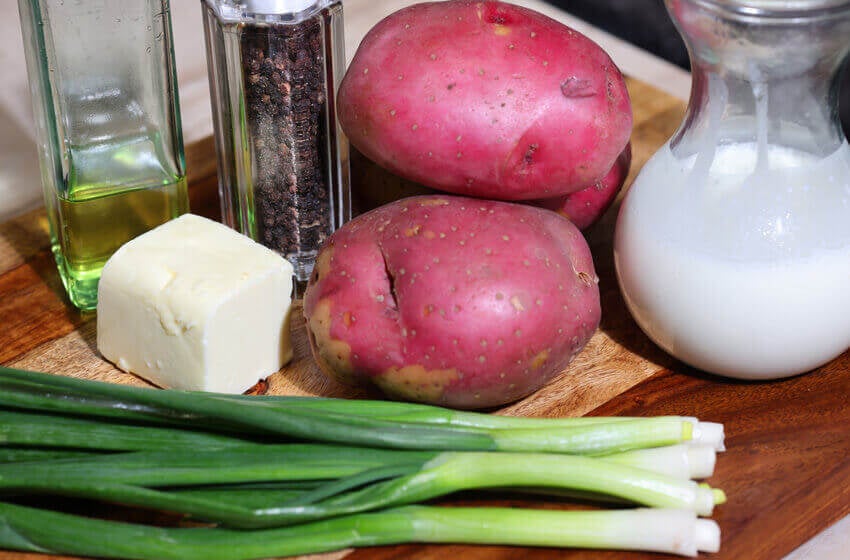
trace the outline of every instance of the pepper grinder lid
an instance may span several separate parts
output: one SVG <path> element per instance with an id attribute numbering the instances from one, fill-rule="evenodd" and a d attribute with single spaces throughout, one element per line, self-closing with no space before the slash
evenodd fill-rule
<path id="1" fill-rule="evenodd" d="M 322 8 L 329 4 L 329 0 L 204 0 L 208 5 L 215 10 L 219 17 L 230 20 L 267 16 L 284 16 L 292 14 L 297 14 Z"/>
<path id="2" fill-rule="evenodd" d="M 279 14 L 300 12 L 310 8 L 318 6 L 325 2 L 322 0 L 243 0 L 239 3 L 243 5 L 245 10 L 257 14 Z"/>

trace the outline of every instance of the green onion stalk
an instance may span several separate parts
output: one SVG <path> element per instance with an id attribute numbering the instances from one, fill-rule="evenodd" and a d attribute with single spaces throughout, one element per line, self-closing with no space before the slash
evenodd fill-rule
<path id="1" fill-rule="evenodd" d="M 347 548 L 412 543 L 449 543 L 642 550 L 693 556 L 702 551 L 715 552 L 719 549 L 719 528 L 712 520 L 698 519 L 692 512 L 661 509 L 601 511 L 560 511 L 496 508 L 463 508 L 423 506 L 406 506 L 372 513 L 356 514 L 289 527 L 248 531 L 219 528 L 163 528 L 86 518 L 68 514 L 0 503 L 0 547 L 29 552 L 138 560 L 240 560 L 319 553 Z"/>
<path id="2" fill-rule="evenodd" d="M 557 426 L 567 428 L 604 423 L 634 421 L 636 417 L 583 417 L 551 418 L 519 417 L 454 410 L 430 405 L 389 401 L 293 396 L 216 395 L 216 399 L 261 402 L 263 406 L 281 408 L 299 407 L 321 411 L 365 416 L 403 422 L 434 424 L 487 429 L 549 429 Z M 722 425 L 714 422 L 704 422 L 692 417 L 672 416 L 667 418 L 686 421 L 692 424 L 693 431 L 692 438 L 693 443 L 713 447 L 718 451 L 723 451 L 724 437 Z"/>
<path id="3" fill-rule="evenodd" d="M 213 433 L 164 427 L 105 422 L 101 419 L 76 418 L 63 415 L 36 413 L 0 409 L 0 440 L 4 446 L 17 446 L 21 448 L 32 446 L 104 451 L 124 451 L 178 449 L 217 449 L 245 444 L 244 440 Z"/>
<path id="4" fill-rule="evenodd" d="M 249 400 L 224 399 L 216 394 L 139 388 L 11 369 L 0 367 L 0 407 L 69 415 L 168 425 L 232 433 L 251 433 L 253 438 L 259 436 L 400 449 L 430 449 L 478 451 L 513 451 L 588 454 L 600 455 L 632 449 L 676 444 L 691 440 L 695 431 L 694 423 L 687 419 L 675 417 L 638 418 L 627 421 L 581 421 L 574 423 L 556 423 L 549 427 L 474 427 L 447 423 L 411 422 L 298 406 L 261 406 Z"/>
<path id="5" fill-rule="evenodd" d="M 477 452 L 421 452 L 378 450 L 332 446 L 253 446 L 220 451 L 138 453 L 17 465 L 0 465 L 0 491 L 8 495 L 48 494 L 92 499 L 188 514 L 202 520 L 240 528 L 273 527 L 422 502 L 458 491 L 491 488 L 526 488 L 568 490 L 611 497 L 646 506 L 685 509 L 707 517 L 716 505 L 726 500 L 722 492 L 699 484 L 610 461 L 571 455 Z M 270 506 L 253 509 L 219 495 L 216 501 L 207 496 L 172 493 L 159 488 L 248 483 L 286 482 L 296 480 L 330 480 L 311 491 Z"/>
<path id="6" fill-rule="evenodd" d="M 65 457 L 69 458 L 123 451 L 158 451 L 191 449 L 196 452 L 258 445 L 262 440 L 243 436 L 209 433 L 183 427 L 165 426 L 146 426 L 111 419 L 107 422 L 100 418 L 81 418 L 54 413 L 38 413 L 16 410 L 0 410 L 0 463 L 4 463 Z M 711 475 L 716 458 L 715 447 L 698 445 L 686 444 L 639 449 L 597 456 L 606 460 L 657 471 L 680 478 L 704 478 Z"/>

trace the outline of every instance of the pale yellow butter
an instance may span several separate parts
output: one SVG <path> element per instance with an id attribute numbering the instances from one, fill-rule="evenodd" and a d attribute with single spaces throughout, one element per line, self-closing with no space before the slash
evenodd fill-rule
<path id="1" fill-rule="evenodd" d="M 99 283 L 97 315 L 97 346 L 102 355 L 123 370 L 132 372 L 162 387 L 232 393 L 244 392 L 259 380 L 279 370 L 292 356 L 289 328 L 293 269 L 289 262 L 274 252 L 221 224 L 195 215 L 187 214 L 164 224 L 123 245 L 106 263 Z"/>

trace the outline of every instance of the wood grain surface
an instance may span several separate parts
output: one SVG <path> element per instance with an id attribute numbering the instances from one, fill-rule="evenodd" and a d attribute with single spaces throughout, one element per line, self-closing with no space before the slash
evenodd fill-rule
<path id="1" fill-rule="evenodd" d="M 728 452 L 719 456 L 717 471 L 709 483 L 726 491 L 730 502 L 717 508 L 714 516 L 723 531 L 722 551 L 712 558 L 776 560 L 850 511 L 850 353 L 811 374 L 779 382 L 743 383 L 705 376 L 671 359 L 647 339 L 631 319 L 620 296 L 614 276 L 611 243 L 616 208 L 588 232 L 601 284 L 603 321 L 592 340 L 567 371 L 537 393 L 496 413 L 536 416 L 687 414 L 726 423 Z M 0 364 L 127 384 L 146 385 L 145 381 L 121 372 L 100 358 L 96 352 L 94 316 L 73 310 L 64 294 L 50 253 L 44 211 L 35 211 L 0 225 Z M 662 555 L 496 547 L 412 545 L 347 551 L 320 556 L 323 560 L 426 559 L 658 558 Z M 675 129 L 683 116 L 684 104 L 643 83 L 629 79 L 635 117 L 632 176 Z M 322 376 L 312 360 L 300 311 L 296 309 L 293 327 L 294 361 L 268 380 L 268 393 L 359 397 L 376 396 L 338 385 Z M 206 141 L 188 149 L 192 212 L 218 217 L 218 206 L 212 142 Z M 447 505 L 476 503 L 561 508 L 571 504 L 507 495 L 494 497 L 469 494 L 441 501 Z M 407 192 L 393 178 L 384 176 L 355 158 L 353 176 L 385 191 Z M 0 552 L 0 560 L 45 558 L 39 555 Z"/>

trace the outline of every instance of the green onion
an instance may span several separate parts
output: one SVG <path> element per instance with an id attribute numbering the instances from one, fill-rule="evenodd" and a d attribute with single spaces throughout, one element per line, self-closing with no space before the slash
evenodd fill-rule
<path id="1" fill-rule="evenodd" d="M 701 515 L 711 515 L 716 500 L 722 503 L 722 495 L 691 481 L 674 478 L 594 458 L 553 454 L 446 452 L 423 458 L 422 453 L 385 451 L 371 463 L 360 448 L 308 446 L 253 446 L 229 449 L 228 453 L 202 451 L 182 456 L 178 453 L 133 454 L 38 464 L 0 466 L 0 489 L 7 493 L 21 492 L 90 498 L 188 514 L 204 520 L 242 528 L 272 527 L 420 502 L 463 490 L 520 487 L 550 488 L 605 495 L 649 506 L 692 510 Z M 280 503 L 266 509 L 251 510 L 232 503 L 214 502 L 203 497 L 171 494 L 140 487 L 159 487 L 230 483 L 330 479 L 340 479 L 300 496 L 294 503 Z"/>
<path id="2" fill-rule="evenodd" d="M 37 414 L 0 410 L 0 439 L 3 445 L 25 446 L 29 445 L 109 451 L 124 451 L 178 448 L 213 449 L 236 445 L 244 442 L 220 435 L 182 429 L 171 429 L 159 427 L 106 423 L 101 420 L 82 419 L 46 414 Z"/>
<path id="3" fill-rule="evenodd" d="M 185 429 L 144 426 L 69 417 L 51 414 L 39 414 L 0 410 L 0 463 L 8 463 L 53 458 L 83 457 L 104 452 L 144 450 L 191 449 L 197 451 L 251 445 L 259 442 L 236 437 L 194 431 Z M 679 445 L 634 450 L 601 456 L 603 459 L 650 470 L 654 470 L 680 478 L 704 478 L 712 474 L 716 453 L 710 446 Z"/>
<path id="4" fill-rule="evenodd" d="M 106 521 L 0 503 L 0 547 L 22 551 L 139 560 L 237 560 L 318 553 L 346 548 L 407 543 L 454 543 L 643 550 L 694 556 L 700 551 L 715 552 L 719 547 L 719 529 L 713 521 L 696 518 L 695 514 L 673 510 L 569 511 L 546 511 L 500 508 L 455 508 L 408 506 L 378 512 L 347 516 L 284 528 L 245 531 L 216 528 L 162 528 Z"/>
<path id="5" fill-rule="evenodd" d="M 86 457 L 100 453 L 96 451 L 88 450 L 71 450 L 63 448 L 53 448 L 48 446 L 26 447 L 13 447 L 0 447 L 0 464 L 11 463 L 19 463 L 57 459 L 75 458 Z"/>
<path id="6" fill-rule="evenodd" d="M 452 410 L 424 404 L 396 402 L 289 396 L 216 395 L 223 400 L 249 401 L 267 407 L 291 409 L 297 407 L 339 414 L 350 414 L 401 422 L 447 425 L 461 427 L 480 428 L 489 430 L 510 429 L 549 429 L 557 427 L 568 428 L 615 422 L 627 422 L 637 419 L 633 417 L 585 417 L 551 418 L 518 417 Z M 702 445 L 710 445 L 718 451 L 723 451 L 723 434 L 722 425 L 710 422 L 702 422 L 692 417 L 671 416 L 667 418 L 691 422 L 693 429 L 693 442 Z"/>
<path id="7" fill-rule="evenodd" d="M 223 399 L 213 394 L 155 390 L 90 381 L 0 367 L 0 406 L 30 410 L 141 422 L 165 423 L 194 429 L 198 427 L 225 432 L 242 432 L 333 443 L 402 449 L 428 449 L 486 451 L 511 451 L 604 454 L 637 448 L 670 445 L 689 440 L 693 433 L 693 424 L 687 420 L 669 417 L 641 418 L 628 421 L 594 422 L 565 427 L 557 425 L 551 428 L 494 429 L 395 421 L 355 414 L 344 414 L 305 407 L 260 406 L 248 400 Z"/>
<path id="8" fill-rule="evenodd" d="M 713 522 L 698 519 L 726 500 L 722 491 L 690 480 L 710 476 L 723 441 L 723 426 L 689 417 L 527 419 L 454 411 L 418 404 L 295 397 L 253 397 L 128 387 L 0 367 L 0 495 L 4 498 L 71 497 L 181 514 L 215 526 L 201 529 L 168 529 L 108 522 L 0 502 L 0 547 L 70 554 L 134 558 L 248 558 L 327 551 L 345 547 L 410 542 L 447 542 L 646 549 L 690 554 L 718 547 L 719 535 Z M 460 491 L 508 489 L 556 495 L 571 495 L 659 508 L 655 510 L 560 512 L 487 508 L 436 508 L 411 505 Z"/>
<path id="9" fill-rule="evenodd" d="M 94 480 L 102 484 L 125 484 L 145 486 L 187 486 L 194 485 L 259 483 L 273 481 L 312 480 L 331 480 L 355 475 L 372 469 L 403 465 L 421 466 L 438 456 L 439 452 L 375 449 L 314 444 L 294 444 L 290 445 L 246 445 L 222 451 L 188 449 L 114 454 L 63 460 L 0 465 L 0 488 L 9 489 L 56 485 L 69 481 Z"/>

